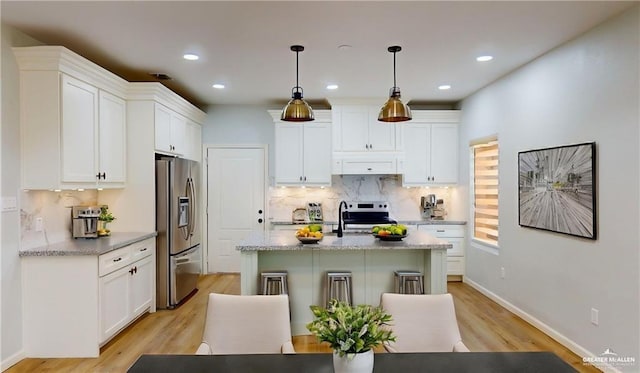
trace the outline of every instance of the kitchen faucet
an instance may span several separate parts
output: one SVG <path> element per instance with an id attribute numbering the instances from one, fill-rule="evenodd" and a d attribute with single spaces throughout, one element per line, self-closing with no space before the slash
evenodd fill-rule
<path id="1" fill-rule="evenodd" d="M 343 200 L 342 200 L 339 205 L 338 216 L 338 224 L 337 237 L 342 237 L 343 235 L 343 224 L 342 209 L 343 204 L 346 209 L 347 207 L 347 203 Z"/>

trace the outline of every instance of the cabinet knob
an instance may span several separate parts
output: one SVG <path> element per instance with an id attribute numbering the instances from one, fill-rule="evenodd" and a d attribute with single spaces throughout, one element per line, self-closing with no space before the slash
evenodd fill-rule
<path id="1" fill-rule="evenodd" d="M 99 179 L 106 179 L 106 172 L 102 172 L 104 173 L 100 173 L 96 174 L 96 178 Z"/>
<path id="2" fill-rule="evenodd" d="M 300 176 L 299 179 L 299 181 L 302 181 L 302 176 Z"/>
<path id="3" fill-rule="evenodd" d="M 258 223 L 262 223 L 263 221 L 262 217 L 261 219 L 260 217 L 258 220 Z"/>
<path id="4" fill-rule="evenodd" d="M 263 212 L 262 208 L 261 210 L 260 208 L 258 211 L 258 214 L 262 214 Z"/>
<path id="5" fill-rule="evenodd" d="M 307 180 L 306 176 L 304 176 L 303 179 L 305 182 Z"/>
<path id="6" fill-rule="evenodd" d="M 372 144 L 369 144 L 369 149 L 372 149 L 373 148 Z"/>

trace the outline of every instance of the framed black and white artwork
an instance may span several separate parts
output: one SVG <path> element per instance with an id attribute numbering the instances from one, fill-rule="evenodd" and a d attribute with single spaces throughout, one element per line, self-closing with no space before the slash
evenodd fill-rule
<path id="1" fill-rule="evenodd" d="M 595 240 L 597 236 L 596 207 L 596 149 L 595 142 L 561 146 L 549 148 L 524 151 L 518 153 L 519 194 L 519 226 L 541 229 Z"/>

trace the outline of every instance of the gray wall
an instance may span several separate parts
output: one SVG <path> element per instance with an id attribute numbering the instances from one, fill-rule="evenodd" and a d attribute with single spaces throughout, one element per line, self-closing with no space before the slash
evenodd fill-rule
<path id="1" fill-rule="evenodd" d="M 2 98 L 1 151 L 2 170 L 1 177 L 2 197 L 13 197 L 20 200 L 20 145 L 19 122 L 19 75 L 17 65 L 11 49 L 14 46 L 25 46 L 40 45 L 41 43 L 10 27 L 2 25 L 1 32 L 1 94 Z M 1 322 L 0 361 L 4 370 L 6 362 L 14 362 L 22 356 L 22 322 L 21 267 L 18 253 L 20 242 L 20 211 L 2 212 L 0 257 L 1 267 Z"/>
<path id="2" fill-rule="evenodd" d="M 469 164 L 469 141 L 498 133 L 500 150 L 500 247 L 498 255 L 479 249 L 469 242 L 467 256 L 467 278 L 527 313 L 587 351 L 597 356 L 608 348 L 623 356 L 640 358 L 639 257 L 639 179 L 640 175 L 639 90 L 639 7 L 635 8 L 539 58 L 464 100 L 462 104 L 463 115 L 460 136 L 460 175 L 468 206 Z M 517 151 L 594 141 L 597 147 L 598 240 L 593 241 L 518 226 Z M 591 307 L 599 310 L 599 327 L 590 323 Z M 506 269 L 506 278 L 500 279 L 500 266 Z M 638 370 L 638 365 L 624 369 Z"/>
<path id="3" fill-rule="evenodd" d="M 258 145 L 267 144 L 269 157 L 269 175 L 270 185 L 273 185 L 274 155 L 274 144 L 275 126 L 272 118 L 267 111 L 280 108 L 252 105 L 214 105 L 207 108 L 207 117 L 205 122 L 202 126 L 202 141 L 204 145 Z M 202 154 L 206 157 L 206 152 Z"/>

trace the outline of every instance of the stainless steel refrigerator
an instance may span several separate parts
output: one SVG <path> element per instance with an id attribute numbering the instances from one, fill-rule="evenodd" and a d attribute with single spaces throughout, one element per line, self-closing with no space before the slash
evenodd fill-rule
<path id="1" fill-rule="evenodd" d="M 157 263 L 157 307 L 170 309 L 176 307 L 183 300 L 193 292 L 197 290 L 197 281 L 201 271 L 202 256 L 201 251 L 201 237 L 198 208 L 199 204 L 200 167 L 198 162 L 177 158 L 161 157 L 156 160 L 156 195 Z"/>

